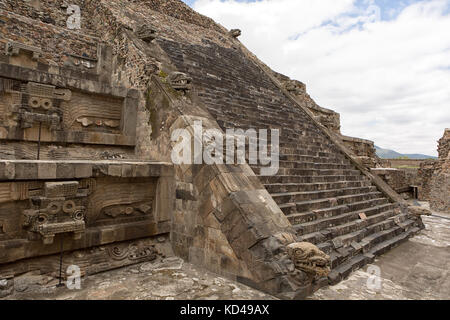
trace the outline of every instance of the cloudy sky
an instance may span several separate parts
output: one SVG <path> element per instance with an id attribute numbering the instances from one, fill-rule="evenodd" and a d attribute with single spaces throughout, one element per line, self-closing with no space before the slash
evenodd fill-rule
<path id="1" fill-rule="evenodd" d="M 195 10 L 212 18 L 227 28 L 240 28 L 243 32 L 240 40 L 262 60 L 275 70 L 306 83 L 308 91 L 318 104 L 341 113 L 342 129 L 343 134 L 373 140 L 380 147 L 392 149 L 402 153 L 423 153 L 436 156 L 437 141 L 443 134 L 446 127 L 450 127 L 450 0 L 246 0 L 184 0 Z"/>

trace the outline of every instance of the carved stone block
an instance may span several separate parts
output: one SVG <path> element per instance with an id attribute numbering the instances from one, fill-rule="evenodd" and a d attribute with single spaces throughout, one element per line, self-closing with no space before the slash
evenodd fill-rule
<path id="1" fill-rule="evenodd" d="M 149 25 L 141 25 L 135 32 L 136 36 L 140 39 L 146 42 L 152 42 L 155 38 L 156 40 L 157 34 L 156 29 Z"/>
<path id="2" fill-rule="evenodd" d="M 233 29 L 231 30 L 230 30 L 229 34 L 234 38 L 239 38 L 237 37 L 241 36 L 242 33 L 240 29 Z"/>
<path id="3" fill-rule="evenodd" d="M 0 263 L 4 263 L 46 254 L 58 253 L 59 247 L 59 239 L 64 239 L 66 248 L 80 249 L 98 245 L 151 236 L 169 232 L 171 212 L 161 212 L 172 210 L 174 197 L 165 187 L 166 183 L 159 183 L 159 179 L 167 180 L 169 170 L 162 169 L 169 164 L 146 162 L 94 161 L 4 161 L 0 160 L 0 177 L 8 180 L 0 183 L 0 249 L 4 240 L 16 240 L 20 245 L 3 250 L 4 254 L 0 259 Z M 141 258 L 152 253 L 145 250 L 139 250 L 129 255 L 128 259 Z M 144 176 L 136 177 L 136 171 L 148 173 Z M 113 174 L 112 168 L 117 168 L 118 175 Z M 6 177 L 6 170 L 14 172 Z M 147 170 L 137 170 L 145 166 Z M 42 170 L 49 170 L 46 175 Z M 157 203 L 164 200 L 164 204 Z"/>
<path id="4" fill-rule="evenodd" d="M 192 80 L 189 76 L 184 73 L 180 72 L 172 72 L 169 76 L 168 80 L 169 80 L 170 85 L 176 90 L 180 90 L 185 91 L 190 90 L 192 87 Z"/>
<path id="5" fill-rule="evenodd" d="M 50 142 L 92 144 L 119 145 L 134 145 L 135 141 L 137 114 L 137 99 L 102 96 L 80 92 L 45 84 L 0 78 L 0 139 L 34 141 Z"/>
<path id="6" fill-rule="evenodd" d="M 5 48 L 5 53 L 8 55 L 14 56 L 15 55 L 19 55 L 20 51 L 25 51 L 23 52 L 31 53 L 32 55 L 33 60 L 37 60 L 42 54 L 42 50 L 39 48 L 31 46 L 16 42 L 8 42 Z"/>
<path id="7" fill-rule="evenodd" d="M 330 257 L 320 250 L 313 244 L 305 242 L 299 243 L 293 243 L 287 246 L 287 251 L 288 255 L 294 264 L 296 268 L 314 276 L 327 276 L 330 271 L 329 267 L 330 261 Z"/>

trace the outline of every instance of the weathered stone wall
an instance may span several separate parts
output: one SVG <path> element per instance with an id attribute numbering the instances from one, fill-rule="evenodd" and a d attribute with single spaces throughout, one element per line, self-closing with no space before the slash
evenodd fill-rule
<path id="1" fill-rule="evenodd" d="M 400 169 L 405 172 L 407 184 L 410 186 L 414 186 L 419 187 L 421 183 L 421 180 L 419 175 L 418 172 L 419 169 L 415 168 L 403 168 L 405 169 Z"/>
<path id="2" fill-rule="evenodd" d="M 2 231 L 0 235 L 0 275 L 5 272 L 15 275 L 20 273 L 21 268 L 12 269 L 7 265 L 17 261 L 59 253 L 62 241 L 65 250 L 70 251 L 165 234 L 169 233 L 170 229 L 173 166 L 169 164 L 150 162 L 96 161 L 32 161 L 0 160 L 0 223 Z M 33 270 L 39 269 L 39 264 L 34 264 Z M 145 253 L 137 259 L 145 258 L 146 254 Z"/>
<path id="3" fill-rule="evenodd" d="M 404 199 L 408 199 L 414 196 L 413 191 L 413 187 L 420 186 L 420 180 L 417 173 L 418 169 L 407 169 L 385 168 L 372 168 L 371 172 L 377 175 L 383 179 L 390 187 L 398 193 L 402 195 Z M 419 196 L 422 191 L 422 188 L 419 192 Z"/>
<path id="4" fill-rule="evenodd" d="M 46 24 L 57 26 L 63 28 L 67 28 L 67 21 L 70 15 L 67 11 L 69 5 L 78 5 L 81 10 L 81 24 L 82 32 L 85 34 L 95 35 L 95 31 L 92 27 L 92 21 L 88 15 L 83 14 L 85 0 L 73 0 L 69 1 L 63 0 L 0 0 L 0 8 L 9 11 L 14 12 L 19 15 L 32 19 L 37 24 L 45 25 Z"/>
<path id="5" fill-rule="evenodd" d="M 97 55 L 99 42 L 99 39 L 81 32 L 69 30 L 63 27 L 56 26 L 51 24 L 39 23 L 29 17 L 25 17 L 18 14 L 3 10 L 0 10 L 1 21 L 0 26 L 0 51 L 4 52 L 8 42 L 13 41 L 39 48 L 42 50 L 42 55 L 39 59 L 42 63 L 49 64 L 72 66 L 78 65 L 88 71 L 94 69 L 98 59 Z"/>
<path id="6" fill-rule="evenodd" d="M 355 156 L 362 164 L 368 168 L 374 168 L 382 166 L 380 160 L 376 154 L 376 150 L 374 146 L 374 142 L 369 140 L 344 136 L 340 136 L 346 147 L 352 151 Z"/>
<path id="7" fill-rule="evenodd" d="M 430 205 L 432 209 L 445 212 L 450 212 L 450 129 L 446 129 L 443 137 L 439 140 L 438 145 L 439 160 L 438 165 L 434 172 L 433 176 L 431 180 L 430 201 Z"/>
<path id="8" fill-rule="evenodd" d="M 450 129 L 445 129 L 444 135 L 438 142 L 438 148 L 439 160 L 442 161 L 447 161 L 449 153 L 450 153 Z"/>
<path id="9" fill-rule="evenodd" d="M 376 169 L 371 169 L 371 173 L 372 172 L 383 178 L 384 181 L 390 185 L 393 189 L 397 191 L 407 187 L 406 175 L 404 171 L 396 169 L 391 168 L 389 169 L 382 168 L 378 169 L 374 168 Z"/>
<path id="10" fill-rule="evenodd" d="M 89 33 L 90 16 L 84 1 L 73 1 L 82 8 L 82 27 L 85 21 L 87 25 L 82 30 L 72 31 L 65 28 L 66 15 L 60 15 L 62 1 L 0 1 L 0 241 L 0 278 L 9 280 L 20 274 L 37 270 L 44 274 L 57 276 L 59 251 L 62 243 L 65 254 L 64 265 L 73 264 L 80 266 L 82 274 L 90 274 L 139 262 L 156 260 L 173 254 L 169 237 L 175 194 L 173 165 L 154 161 L 124 161 L 131 159 L 149 160 L 149 154 L 143 145 L 149 145 L 150 127 L 148 121 L 142 118 L 145 102 L 126 80 L 112 75 L 114 63 L 121 64 L 112 58 L 113 50 Z M 128 50 L 125 54 L 131 67 L 141 59 Z"/>
<path id="11" fill-rule="evenodd" d="M 40 148 L 41 159 L 110 159 L 133 158 L 133 150 L 136 144 L 137 92 L 117 87 L 113 88 L 104 82 L 99 82 L 101 74 L 93 79 L 87 75 L 68 69 L 36 63 L 34 56 L 38 50 L 18 45 L 16 53 L 4 56 L 4 63 L 0 63 L 0 143 L 4 146 L 0 153 L 3 159 L 37 159 L 38 147 Z M 19 66 L 25 64 L 26 68 Z"/>
<path id="12" fill-rule="evenodd" d="M 385 159 L 386 162 L 389 162 L 390 166 L 390 167 L 397 168 L 407 167 L 416 168 L 416 169 L 420 168 L 421 164 L 428 160 L 416 159 Z"/>
<path id="13" fill-rule="evenodd" d="M 373 148 L 374 144 L 372 141 L 361 139 L 351 137 L 343 136 L 342 137 L 342 138 L 344 142 L 353 152 L 356 156 L 364 156 L 369 155 L 373 157 L 376 156 L 373 151 L 375 149 Z"/>
<path id="14" fill-rule="evenodd" d="M 450 170 L 448 167 L 447 169 L 443 169 L 435 173 L 432 179 L 432 185 L 430 193 L 430 205 L 431 209 L 442 212 L 450 213 Z"/>
<path id="15" fill-rule="evenodd" d="M 433 160 L 429 160 L 421 163 L 418 171 L 418 175 L 420 180 L 419 195 L 419 200 L 424 201 L 430 201 L 431 199 L 432 178 L 434 173 L 437 169 L 439 165 L 438 161 Z"/>

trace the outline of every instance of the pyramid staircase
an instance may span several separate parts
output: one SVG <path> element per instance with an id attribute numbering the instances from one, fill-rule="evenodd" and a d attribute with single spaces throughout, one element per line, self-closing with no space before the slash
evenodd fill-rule
<path id="1" fill-rule="evenodd" d="M 415 220 L 410 219 L 399 210 L 399 204 L 394 203 L 381 192 L 377 188 L 323 132 L 306 114 L 303 110 L 290 101 L 256 64 L 235 48 L 225 48 L 212 43 L 202 46 L 177 43 L 167 40 L 157 40 L 179 70 L 187 73 L 192 77 L 197 91 L 202 100 L 223 129 L 280 129 L 280 168 L 276 176 L 260 176 L 261 181 L 296 230 L 300 240 L 314 243 L 331 257 L 332 271 L 329 276 L 330 283 L 338 282 L 352 271 L 372 261 L 374 257 L 385 252 L 419 230 Z M 251 166 L 255 173 L 259 175 L 261 167 Z"/>

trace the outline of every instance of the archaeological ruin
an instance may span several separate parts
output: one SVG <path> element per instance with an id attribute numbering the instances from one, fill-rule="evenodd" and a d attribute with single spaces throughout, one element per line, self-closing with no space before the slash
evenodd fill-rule
<path id="1" fill-rule="evenodd" d="M 273 71 L 239 42 L 240 30 L 227 30 L 212 20 L 195 12 L 179 0 L 0 0 L 0 279 L 12 284 L 16 276 L 33 271 L 59 278 L 61 251 L 63 255 L 63 270 L 72 265 L 80 266 L 83 276 L 141 262 L 176 256 L 223 276 L 284 299 L 303 299 L 321 287 L 338 282 L 422 229 L 421 213 L 409 208 L 400 194 L 405 186 L 386 178 L 389 172 L 376 172 L 384 167 L 376 155 L 373 142 L 341 135 L 340 114 L 317 105 L 307 93 L 306 85 Z M 269 137 L 258 137 L 268 142 L 268 150 L 280 157 L 277 175 L 264 175 L 265 164 L 174 164 L 171 157 L 175 142 L 171 137 L 180 128 L 192 133 L 195 122 L 201 122 L 204 128 L 224 132 L 228 129 L 279 129 L 279 148 Z M 429 174 L 430 186 L 427 192 L 434 208 L 449 211 L 450 133 L 448 129 L 440 143 L 440 159 Z M 80 8 L 80 29 L 70 27 L 68 19 L 77 24 L 76 11 L 68 10 L 74 5 Z"/>

